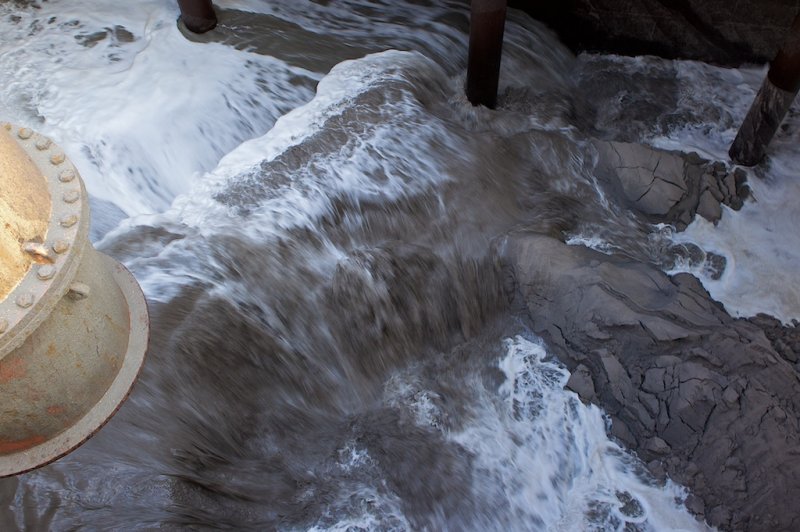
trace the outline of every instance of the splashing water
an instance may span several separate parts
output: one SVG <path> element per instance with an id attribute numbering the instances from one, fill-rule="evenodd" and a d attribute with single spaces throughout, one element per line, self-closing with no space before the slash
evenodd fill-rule
<path id="1" fill-rule="evenodd" d="M 800 152 L 796 137 L 800 124 L 800 113 L 795 103 L 771 144 L 766 163 L 748 171 L 748 184 L 752 197 L 738 213 L 723 205 L 723 216 L 716 225 L 698 216 L 685 232 L 671 234 L 672 243 L 692 244 L 726 258 L 726 267 L 721 276 L 710 275 L 706 263 L 678 264 L 669 273 L 690 272 L 700 278 L 715 300 L 720 301 L 731 315 L 743 318 L 766 312 L 786 323 L 800 319 L 800 289 L 795 281 L 796 265 L 800 263 L 800 235 L 795 229 L 800 221 L 800 208 L 795 200 L 800 193 L 797 168 Z M 604 115 L 599 118 L 618 138 L 646 143 L 658 148 L 696 153 L 709 160 L 728 161 L 728 151 L 766 73 L 766 68 L 719 68 L 692 61 L 662 61 L 651 58 L 632 58 L 584 55 L 579 60 L 593 72 L 598 64 L 603 66 L 606 84 L 597 96 Z M 613 242 L 587 234 L 575 238 L 600 251 L 617 248 Z M 644 109 L 643 117 L 629 116 L 631 109 Z"/>
<path id="2" fill-rule="evenodd" d="M 49 467 L 0 483 L 3 529 L 197 527 L 312 529 L 632 530 L 703 529 L 679 504 L 686 494 L 679 486 L 654 482 L 635 458 L 608 438 L 602 412 L 563 389 L 569 375 L 519 321 L 506 292 L 504 273 L 490 252 L 495 238 L 513 229 L 562 234 L 598 226 L 610 248 L 636 254 L 652 230 L 606 196 L 593 177 L 594 153 L 582 131 L 572 70 L 593 58 L 574 59 L 542 26 L 515 12 L 509 17 L 499 110 L 473 109 L 462 96 L 468 14 L 461 3 L 306 3 L 230 1 L 224 7 L 248 13 L 259 29 L 245 45 L 191 42 L 179 34 L 172 5 L 158 0 L 45 2 L 35 9 L 0 3 L 0 118 L 36 128 L 58 141 L 81 170 L 93 202 L 93 241 L 133 270 L 153 306 L 151 357 L 128 403 L 104 430 L 79 450 Z M 701 78 L 716 84 L 717 68 L 668 62 L 633 63 L 644 79 L 670 78 L 680 87 Z M 635 133 L 658 144 L 693 144 L 668 124 Z M 722 100 L 693 111 L 697 123 L 716 113 L 738 118 L 745 103 Z M 695 224 L 685 238 L 710 242 Z M 739 214 L 725 213 L 723 224 L 747 215 L 749 206 Z M 735 232 L 720 224 L 715 235 Z"/>

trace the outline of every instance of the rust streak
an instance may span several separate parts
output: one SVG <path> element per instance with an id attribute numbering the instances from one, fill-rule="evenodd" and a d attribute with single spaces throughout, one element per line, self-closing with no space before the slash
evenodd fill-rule
<path id="1" fill-rule="evenodd" d="M 12 380 L 20 379 L 25 377 L 27 373 L 27 368 L 25 362 L 20 359 L 14 359 L 9 361 L 0 361 L 0 383 L 6 383 Z"/>
<path id="2" fill-rule="evenodd" d="M 42 436 L 33 436 L 25 439 L 13 441 L 5 440 L 0 440 L 0 454 L 7 454 L 28 449 L 29 449 L 46 441 L 46 438 Z"/>

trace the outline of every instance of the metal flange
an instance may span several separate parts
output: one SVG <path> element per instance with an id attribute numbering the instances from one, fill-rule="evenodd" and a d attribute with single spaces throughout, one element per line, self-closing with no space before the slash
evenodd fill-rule
<path id="1" fill-rule="evenodd" d="M 73 450 L 97 431 L 116 411 L 127 396 L 142 366 L 148 342 L 149 321 L 145 299 L 133 276 L 120 264 L 96 251 L 89 241 L 89 206 L 86 191 L 77 169 L 53 141 L 26 128 L 2 124 L 0 131 L 0 153 L 12 163 L 0 180 L 0 189 L 5 188 L 12 200 L 0 205 L 0 216 L 14 217 L 20 227 L 30 218 L 31 231 L 18 230 L 16 234 L 28 236 L 15 244 L 6 238 L 0 251 L 0 259 L 7 256 L 26 257 L 27 263 L 16 260 L 15 276 L 0 303 L 0 476 L 14 475 L 48 463 Z M 47 224 L 38 224 L 44 211 Z"/>
<path id="2" fill-rule="evenodd" d="M 89 208 L 85 189 L 77 170 L 65 156 L 64 152 L 46 137 L 36 134 L 28 128 L 16 128 L 9 124 L 3 124 L 2 129 L 10 135 L 43 176 L 50 198 L 50 215 L 45 238 L 43 242 L 31 241 L 21 243 L 23 252 L 31 256 L 33 264 L 10 295 L 0 302 L 0 361 L 8 353 L 18 347 L 42 322 L 61 298 L 68 292 L 88 242 L 89 220 Z"/>

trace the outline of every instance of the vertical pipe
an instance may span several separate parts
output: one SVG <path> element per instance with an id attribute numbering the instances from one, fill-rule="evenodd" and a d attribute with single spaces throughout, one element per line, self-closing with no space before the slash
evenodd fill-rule
<path id="1" fill-rule="evenodd" d="M 178 4 L 181 12 L 181 19 L 188 30 L 197 33 L 204 33 L 214 28 L 217 24 L 217 20 L 211 0 L 178 0 Z"/>
<path id="2" fill-rule="evenodd" d="M 760 162 L 764 157 L 768 146 L 794 100 L 800 88 L 800 13 L 793 23 L 788 37 L 779 53 L 770 65 L 768 73 L 729 151 L 730 158 L 738 164 L 752 166 Z"/>
<path id="3" fill-rule="evenodd" d="M 496 105 L 507 2 L 506 0 L 472 0 L 471 7 L 470 34 L 466 93 L 469 101 L 474 105 L 483 105 L 493 109 Z"/>

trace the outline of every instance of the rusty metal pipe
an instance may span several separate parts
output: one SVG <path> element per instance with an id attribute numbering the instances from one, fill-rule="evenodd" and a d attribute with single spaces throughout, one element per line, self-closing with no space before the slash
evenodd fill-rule
<path id="1" fill-rule="evenodd" d="M 18 474 L 51 462 L 76 448 L 94 434 L 117 410 L 127 396 L 143 363 L 148 341 L 149 322 L 145 299 L 133 276 L 118 262 L 94 250 L 89 239 L 89 200 L 77 170 L 55 143 L 29 129 L 0 124 L 0 259 L 0 477 Z"/>
<path id="2" fill-rule="evenodd" d="M 178 0 L 178 4 L 181 12 L 181 19 L 188 30 L 200 34 L 209 31 L 215 27 L 217 23 L 217 18 L 211 0 Z"/>
<path id="3" fill-rule="evenodd" d="M 483 105 L 489 108 L 495 108 L 497 96 L 507 4 L 507 0 L 473 0 L 471 4 L 470 37 L 469 44 L 466 94 L 469 101 L 474 105 Z"/>
<path id="4" fill-rule="evenodd" d="M 778 129 L 800 89 L 800 13 L 793 22 L 788 36 L 782 48 L 770 65 L 768 73 L 729 150 L 729 155 L 734 162 L 747 166 L 758 164 L 764 158 L 768 146 Z"/>

